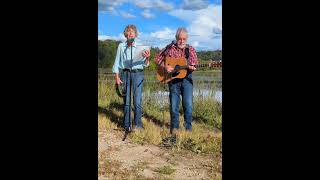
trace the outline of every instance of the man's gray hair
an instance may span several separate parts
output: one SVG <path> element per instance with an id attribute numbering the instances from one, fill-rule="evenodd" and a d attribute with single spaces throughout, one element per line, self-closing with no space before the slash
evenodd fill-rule
<path id="1" fill-rule="evenodd" d="M 188 34 L 188 31 L 185 29 L 187 28 L 181 27 L 179 28 L 178 28 L 176 32 L 176 36 L 175 36 L 177 40 L 179 36 L 182 32 L 186 32 L 184 33 Z"/>

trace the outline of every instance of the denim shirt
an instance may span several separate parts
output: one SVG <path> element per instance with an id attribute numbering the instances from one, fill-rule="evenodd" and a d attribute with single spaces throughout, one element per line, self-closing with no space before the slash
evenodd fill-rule
<path id="1" fill-rule="evenodd" d="M 113 73 L 119 73 L 119 70 L 127 68 L 130 69 L 131 61 L 131 47 L 132 49 L 132 55 L 134 58 L 135 54 L 135 51 L 137 47 L 136 43 L 133 43 L 133 46 L 127 46 L 127 43 L 125 42 L 121 42 L 118 47 L 116 56 L 114 64 L 112 70 Z M 132 69 L 142 69 L 147 66 L 144 62 L 145 58 L 142 59 L 132 64 Z"/>

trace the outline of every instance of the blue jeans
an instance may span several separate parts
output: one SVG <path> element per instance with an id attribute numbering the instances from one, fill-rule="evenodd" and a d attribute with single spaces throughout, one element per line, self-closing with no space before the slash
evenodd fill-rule
<path id="1" fill-rule="evenodd" d="M 184 114 L 184 119 L 185 123 L 184 124 L 185 128 L 188 132 L 192 130 L 192 119 L 193 97 L 193 86 L 192 73 L 188 73 L 186 77 L 182 79 L 175 79 L 169 82 L 169 88 L 170 92 L 169 96 L 170 102 L 171 127 L 170 128 L 172 134 L 173 129 L 179 129 L 179 112 L 180 98 L 180 94 L 182 97 L 182 103 Z"/>
<path id="2" fill-rule="evenodd" d="M 142 104 L 141 106 L 142 100 L 142 93 L 144 76 L 144 72 L 142 71 L 140 72 L 131 72 L 131 82 L 129 79 L 130 73 L 128 72 L 124 72 L 123 83 L 125 83 L 124 86 L 126 89 L 126 95 L 124 98 L 124 128 L 127 129 L 132 126 L 131 125 L 131 120 L 132 118 L 128 116 L 130 115 L 131 117 L 130 102 L 130 91 L 132 90 L 133 97 L 134 113 L 134 117 L 135 127 L 138 128 L 142 128 L 142 124 L 141 120 L 142 114 Z M 132 81 L 132 89 L 130 89 L 130 84 Z"/>

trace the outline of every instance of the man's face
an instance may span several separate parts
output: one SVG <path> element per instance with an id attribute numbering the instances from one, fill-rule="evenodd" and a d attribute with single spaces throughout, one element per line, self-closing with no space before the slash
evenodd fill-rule
<path id="1" fill-rule="evenodd" d="M 177 44 L 179 48 L 184 48 L 186 45 L 187 40 L 188 36 L 187 33 L 183 32 L 182 31 L 177 39 Z"/>
<path id="2" fill-rule="evenodd" d="M 133 29 L 129 28 L 127 32 L 127 39 L 131 39 L 136 37 L 135 31 Z"/>

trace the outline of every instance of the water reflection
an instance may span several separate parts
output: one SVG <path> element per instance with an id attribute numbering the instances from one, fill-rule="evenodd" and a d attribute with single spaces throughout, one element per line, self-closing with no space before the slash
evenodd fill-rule
<path id="1" fill-rule="evenodd" d="M 212 98 L 217 101 L 221 103 L 222 103 L 222 91 L 220 90 L 214 90 L 216 91 L 205 89 L 194 89 L 193 94 L 194 97 L 206 98 Z M 142 93 L 143 98 L 145 98 L 147 97 L 156 99 L 158 101 L 168 101 L 169 96 L 169 92 L 165 91 L 159 91 L 153 92 L 147 91 Z"/>

